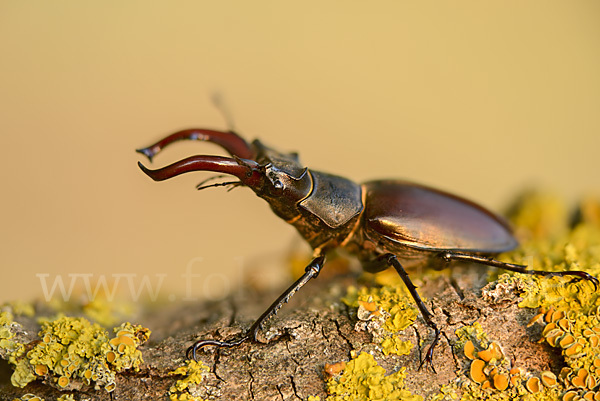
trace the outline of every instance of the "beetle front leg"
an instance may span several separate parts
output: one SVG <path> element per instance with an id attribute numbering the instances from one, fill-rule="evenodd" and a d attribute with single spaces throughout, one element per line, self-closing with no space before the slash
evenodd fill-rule
<path id="1" fill-rule="evenodd" d="M 381 256 L 381 258 L 387 262 L 387 264 L 395 268 L 412 296 L 427 325 L 434 330 L 434 338 L 419 366 L 419 370 L 424 364 L 429 365 L 434 373 L 436 373 L 433 363 L 433 351 L 439 340 L 440 335 L 440 331 L 437 326 L 433 321 L 433 315 L 429 311 L 418 294 L 417 289 L 410 279 L 409 275 L 407 273 L 397 258 L 394 254 L 389 253 Z"/>
<path id="2" fill-rule="evenodd" d="M 228 342 L 213 340 L 201 340 L 192 345 L 186 352 L 187 359 L 191 359 L 190 354 L 195 361 L 197 349 L 198 350 L 207 346 L 215 346 L 221 348 L 229 348 L 237 346 L 250 339 L 256 341 L 259 332 L 264 324 L 271 318 L 276 315 L 280 308 L 290 300 L 292 296 L 306 284 L 310 280 L 316 278 L 319 274 L 324 264 L 325 256 L 319 256 L 314 258 L 311 262 L 305 269 L 305 273 L 285 291 L 281 294 L 253 324 L 245 335 L 237 340 Z"/>

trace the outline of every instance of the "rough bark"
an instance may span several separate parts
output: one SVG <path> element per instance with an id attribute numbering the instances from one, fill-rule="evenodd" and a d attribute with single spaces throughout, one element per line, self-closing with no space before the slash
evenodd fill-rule
<path id="1" fill-rule="evenodd" d="M 323 370 L 325 364 L 349 360 L 351 350 L 375 350 L 369 334 L 355 331 L 356 317 L 340 300 L 349 285 L 357 283 L 353 276 L 321 277 L 301 291 L 268 326 L 259 343 L 248 342 L 234 349 L 212 349 L 199 353 L 199 357 L 211 370 L 201 385 L 201 397 L 213 400 L 305 400 L 311 395 L 326 398 L 326 384 Z M 437 375 L 428 370 L 418 370 L 421 353 L 432 339 L 432 332 L 419 317 L 414 325 L 405 330 L 404 337 L 417 345 L 408 356 L 376 356 L 377 361 L 390 373 L 402 366 L 407 366 L 406 386 L 414 393 L 427 397 L 438 393 L 441 386 L 463 377 L 468 370 L 468 360 L 452 346 L 457 339 L 455 329 L 479 321 L 490 338 L 502 344 L 505 355 L 523 367 L 538 370 L 559 370 L 556 354 L 549 346 L 537 343 L 540 335 L 538 327 L 525 328 L 535 311 L 517 308 L 518 295 L 499 292 L 495 298 L 480 296 L 487 268 L 469 268 L 455 268 L 450 276 L 442 274 L 417 283 L 443 334 L 434 356 Z M 140 322 L 153 330 L 150 343 L 141 348 L 145 361 L 139 372 L 118 374 L 116 391 L 112 394 L 114 400 L 151 400 L 168 399 L 168 389 L 178 378 L 167 374 L 183 364 L 185 349 L 199 338 L 227 339 L 242 333 L 278 294 L 273 292 L 259 294 L 248 290 L 216 303 L 170 305 L 158 310 Z M 5 361 L 0 366 L 0 400 L 12 400 L 26 393 L 33 393 L 48 400 L 57 399 L 62 393 L 37 381 L 22 389 L 10 386 L 10 368 Z M 76 400 L 110 400 L 109 394 L 102 390 L 85 389 L 74 396 Z M 37 330 L 33 328 L 28 332 L 34 340 Z"/>

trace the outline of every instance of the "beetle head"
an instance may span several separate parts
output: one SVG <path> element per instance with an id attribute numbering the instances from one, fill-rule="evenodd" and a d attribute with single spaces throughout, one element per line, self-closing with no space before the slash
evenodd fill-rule
<path id="1" fill-rule="evenodd" d="M 260 167 L 262 179 L 259 185 L 249 186 L 258 196 L 266 200 L 270 205 L 272 209 L 278 216 L 287 221 L 299 216 L 299 211 L 297 207 L 298 203 L 310 194 L 312 187 L 312 181 L 310 173 L 305 167 L 300 174 L 296 176 L 290 174 L 273 163 L 268 163 Z"/>
<path id="2" fill-rule="evenodd" d="M 276 214 L 285 219 L 293 218 L 298 213 L 295 208 L 296 204 L 309 195 L 312 187 L 312 180 L 307 168 L 300 163 L 297 153 L 282 153 L 264 145 L 260 141 L 256 140 L 252 143 L 256 156 L 256 161 L 259 163 L 261 172 L 264 177 L 263 182 L 259 185 L 251 187 L 258 195 L 269 202 Z"/>
<path id="3" fill-rule="evenodd" d="M 290 178 L 300 179 L 303 174 L 305 174 L 306 168 L 300 163 L 297 152 L 283 153 L 268 147 L 258 140 L 254 140 L 252 143 L 252 147 L 256 156 L 254 158 L 260 165 L 271 165 L 279 171 L 277 172 L 287 174 Z"/>

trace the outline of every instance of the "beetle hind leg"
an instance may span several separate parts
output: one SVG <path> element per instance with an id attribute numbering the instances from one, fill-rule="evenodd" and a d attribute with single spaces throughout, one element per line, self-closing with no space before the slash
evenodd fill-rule
<path id="1" fill-rule="evenodd" d="M 583 271 L 568 271 L 550 272 L 539 270 L 528 270 L 527 266 L 499 261 L 490 257 L 454 252 L 445 252 L 440 255 L 445 261 L 449 262 L 455 260 L 478 263 L 524 274 L 545 276 L 546 277 L 561 277 L 572 276 L 572 282 L 577 282 L 583 280 L 589 280 L 594 286 L 596 291 L 600 285 L 600 281 L 595 277 L 588 273 Z"/>
<path id="2" fill-rule="evenodd" d="M 231 341 L 203 340 L 198 341 L 188 348 L 186 352 L 186 356 L 189 360 L 191 356 L 195 361 L 197 351 L 208 346 L 215 346 L 219 348 L 230 348 L 238 346 L 250 339 L 256 341 L 259 332 L 264 324 L 270 319 L 275 316 L 281 307 L 290 300 L 292 296 L 308 282 L 318 276 L 323 266 L 325 258 L 324 256 L 318 256 L 312 260 L 310 264 L 305 269 L 305 273 L 297 280 L 272 303 L 267 309 L 253 324 L 244 336 L 236 340 Z"/>

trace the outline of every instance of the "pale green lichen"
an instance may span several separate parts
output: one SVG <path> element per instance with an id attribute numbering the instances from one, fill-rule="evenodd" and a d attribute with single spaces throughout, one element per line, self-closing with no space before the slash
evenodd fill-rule
<path id="1" fill-rule="evenodd" d="M 204 400 L 197 395 L 197 389 L 209 370 L 209 368 L 201 362 L 193 360 L 187 360 L 184 365 L 170 372 L 169 375 L 177 375 L 184 376 L 183 378 L 178 380 L 170 387 L 169 394 L 170 400 L 175 401 L 202 401 Z"/>
<path id="2" fill-rule="evenodd" d="M 341 401 L 345 400 L 366 401 L 392 401 L 396 400 L 411 401 L 423 401 L 422 397 L 418 395 L 414 395 L 408 390 L 404 388 L 405 368 L 402 368 L 394 373 L 387 375 L 385 369 L 378 365 L 373 356 L 364 352 L 357 355 L 353 352 L 352 359 L 347 364 L 341 375 L 337 377 L 330 378 L 327 383 L 328 393 L 331 395 L 326 399 L 329 401 Z"/>
<path id="3" fill-rule="evenodd" d="M 146 342 L 151 332 L 143 327 L 124 323 L 114 329 L 115 335 L 112 339 L 106 330 L 96 323 L 92 323 L 84 318 L 62 317 L 55 320 L 44 322 L 38 335 L 40 340 L 27 345 L 28 351 L 24 353 L 24 344 L 19 344 L 16 350 L 11 352 L 8 359 L 15 367 L 11 380 L 12 384 L 17 387 L 22 387 L 39 378 L 61 390 L 77 388 L 83 384 L 92 384 L 96 389 L 103 388 L 109 392 L 115 389 L 115 372 L 130 369 L 138 370 L 143 360 L 138 346 Z M 9 320 L 7 315 L 3 314 L 0 321 L 5 323 Z M 8 349 L 12 344 L 0 343 L 1 348 Z"/>

